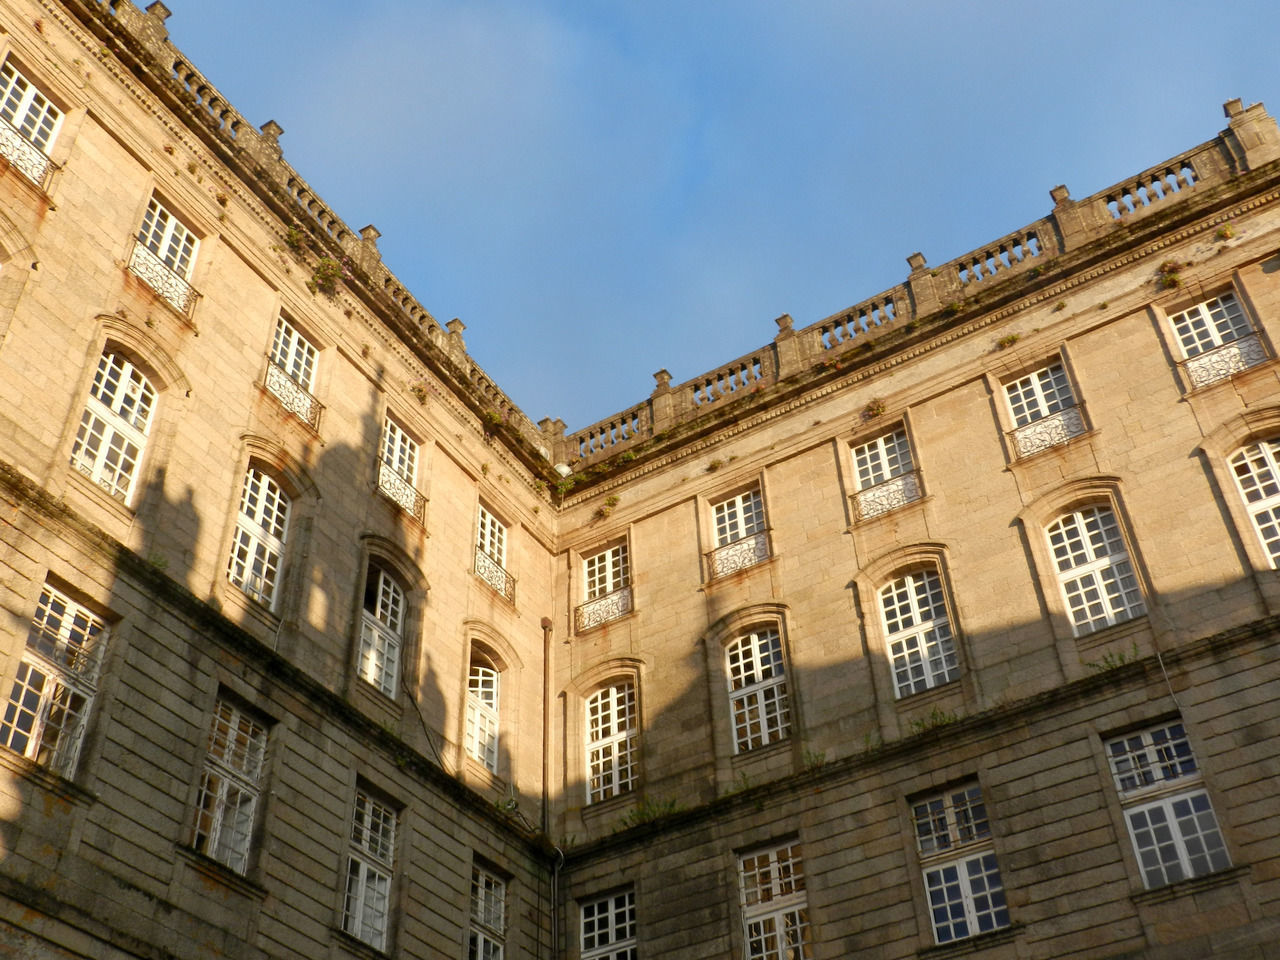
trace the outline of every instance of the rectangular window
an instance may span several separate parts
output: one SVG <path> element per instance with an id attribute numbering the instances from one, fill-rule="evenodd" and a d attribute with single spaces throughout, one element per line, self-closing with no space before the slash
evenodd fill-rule
<path id="1" fill-rule="evenodd" d="M 747 960 L 806 960 L 812 956 L 807 908 L 805 878 L 799 845 L 793 843 L 741 856 L 739 863 L 739 873 Z"/>
<path id="2" fill-rule="evenodd" d="M 279 401 L 283 407 L 313 427 L 318 424 L 319 404 L 312 395 L 317 357 L 317 351 L 313 344 L 283 317 L 278 317 L 264 383 L 267 388 Z"/>
<path id="3" fill-rule="evenodd" d="M 470 926 L 468 960 L 503 960 L 505 939 L 506 884 L 503 880 L 491 872 L 478 866 L 473 866 L 470 903 Z"/>
<path id="4" fill-rule="evenodd" d="M 1168 318 L 1185 362 L 1185 367 L 1192 387 L 1201 387 L 1226 378 L 1264 361 L 1266 353 L 1251 321 L 1233 294 L 1228 291 Z"/>
<path id="5" fill-rule="evenodd" d="M 191 308 L 194 293 L 189 284 L 190 276 L 199 242 L 193 232 L 153 196 L 150 201 L 137 237 L 130 263 L 130 270 L 147 283 L 164 299 L 180 312 L 185 313 Z"/>
<path id="6" fill-rule="evenodd" d="M 268 736 L 266 726 L 226 700 L 218 700 L 213 714 L 209 740 L 196 808 L 193 846 L 198 851 L 240 873 L 246 872 L 257 805 L 261 792 L 261 782 Z"/>
<path id="7" fill-rule="evenodd" d="M 96 691 L 102 654 L 108 631 L 102 619 L 47 584 L 42 590 L 0 726 L 0 744 L 66 778 L 73 776 L 90 710 Z"/>
<path id="8" fill-rule="evenodd" d="M 507 527 L 482 505 L 478 509 L 475 569 L 476 574 L 496 591 L 514 603 L 515 578 L 506 571 Z"/>
<path id="9" fill-rule="evenodd" d="M 228 580 L 249 596 L 270 609 L 274 606 L 277 582 L 284 551 L 291 502 L 272 477 L 251 466 L 245 477 L 228 570 Z"/>
<path id="10" fill-rule="evenodd" d="M 1024 457 L 1064 443 L 1084 432 L 1085 425 L 1064 366 L 1060 363 L 1052 363 L 1016 380 L 1005 384 L 1004 388 L 1011 416 L 1015 425 L 1012 436 L 1017 457 Z"/>
<path id="11" fill-rule="evenodd" d="M 389 923 L 390 891 L 394 859 L 396 812 L 389 806 L 370 797 L 368 793 L 362 790 L 357 792 L 351 827 L 342 927 L 345 932 L 379 950 L 386 948 Z"/>
<path id="12" fill-rule="evenodd" d="M 584 559 L 585 590 L 587 599 L 594 599 L 624 588 L 629 584 L 629 561 L 627 543 L 620 543 Z"/>
<path id="13" fill-rule="evenodd" d="M 605 897 L 581 903 L 581 960 L 637 960 L 636 933 L 636 913 L 634 891 L 628 890 Z"/>
<path id="14" fill-rule="evenodd" d="M 413 517 L 421 519 L 423 511 L 424 502 L 416 487 L 416 473 L 419 451 L 419 446 L 396 421 L 388 417 L 384 421 L 378 479 L 378 487 L 381 492 Z"/>
<path id="15" fill-rule="evenodd" d="M 712 504 L 712 509 L 717 547 L 710 553 L 710 570 L 712 578 L 724 576 L 769 558 L 769 544 L 765 526 L 765 516 L 761 494 L 758 486 L 746 491 Z"/>
<path id="16" fill-rule="evenodd" d="M 995 855 L 990 846 L 991 831 L 980 788 L 976 782 L 970 782 L 912 803 L 912 813 L 935 941 L 942 944 L 1008 926 L 1010 922 L 1003 885 Z"/>
<path id="17" fill-rule="evenodd" d="M 854 447 L 852 453 L 857 480 L 857 493 L 855 498 L 859 519 L 875 517 L 920 498 L 920 489 L 905 428 L 900 428 Z"/>
<path id="18" fill-rule="evenodd" d="M 6 61 L 0 69 L 0 117 L 4 122 L 0 127 L 0 154 L 35 184 L 42 185 L 51 166 L 48 154 L 57 134 L 63 114 L 10 62 Z"/>
<path id="19" fill-rule="evenodd" d="M 1230 868 L 1231 862 L 1207 793 L 1202 787 L 1199 770 L 1181 721 L 1140 731 L 1106 742 L 1106 753 L 1145 886 L 1153 888 Z"/>

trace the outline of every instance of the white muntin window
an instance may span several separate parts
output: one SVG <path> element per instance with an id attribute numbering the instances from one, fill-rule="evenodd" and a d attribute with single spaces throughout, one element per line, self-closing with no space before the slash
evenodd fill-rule
<path id="1" fill-rule="evenodd" d="M 218 700 L 213 714 L 207 751 L 196 805 L 193 847 L 199 852 L 240 873 L 246 872 L 261 784 L 268 736 L 266 726 L 226 700 Z"/>
<path id="2" fill-rule="evenodd" d="M 734 640 L 725 649 L 730 709 L 734 735 L 735 754 L 758 748 L 786 739 L 790 735 L 791 717 L 780 633 L 775 627 L 761 627 Z"/>
<path id="3" fill-rule="evenodd" d="M 1024 457 L 1066 442 L 1085 431 L 1085 425 L 1065 368 L 1061 362 L 1054 362 L 1005 384 L 1004 391 L 1014 426 L 1012 437 L 1017 456 Z"/>
<path id="4" fill-rule="evenodd" d="M 61 123 L 62 114 L 9 60 L 0 67 L 0 117 L 4 122 L 0 127 L 0 154 L 37 185 L 41 185 L 51 165 L 48 156 Z"/>
<path id="5" fill-rule="evenodd" d="M 419 452 L 419 446 L 394 419 L 388 416 L 384 422 L 382 435 L 378 477 L 378 489 L 387 497 L 412 516 L 421 519 L 423 500 L 417 489 L 416 481 Z"/>
<path id="6" fill-rule="evenodd" d="M 858 517 L 863 520 L 874 517 L 920 498 L 920 487 L 905 428 L 899 428 L 853 447 L 852 457 L 856 475 L 857 493 L 855 499 Z"/>
<path id="7" fill-rule="evenodd" d="M 635 789 L 638 773 L 638 714 L 635 683 L 622 681 L 596 691 L 588 697 L 585 703 L 587 779 L 587 803 L 595 803 Z"/>
<path id="8" fill-rule="evenodd" d="M 156 392 L 142 372 L 128 359 L 114 352 L 104 352 L 100 358 L 71 453 L 71 465 L 122 503 L 128 503 L 133 492 L 156 401 Z"/>
<path id="9" fill-rule="evenodd" d="M 470 909 L 470 927 L 468 949 L 468 960 L 503 960 L 505 940 L 506 896 L 506 884 L 504 880 L 489 870 L 474 864 L 471 882 Z"/>
<path id="10" fill-rule="evenodd" d="M 806 960 L 812 956 L 809 927 L 805 878 L 799 844 L 791 843 L 742 855 L 739 860 L 739 876 L 744 929 L 746 960 Z"/>
<path id="11" fill-rule="evenodd" d="M 581 932 L 581 960 L 637 960 L 636 911 L 634 890 L 626 890 L 607 896 L 580 902 Z"/>
<path id="12" fill-rule="evenodd" d="M 342 923 L 343 931 L 379 950 L 387 947 L 390 913 L 390 891 L 393 873 L 396 823 L 396 810 L 372 797 L 365 790 L 357 790 L 349 840 Z"/>
<path id="13" fill-rule="evenodd" d="M 958 659 L 941 579 L 936 569 L 924 568 L 900 575 L 880 589 L 879 596 L 886 643 L 893 673 L 896 696 L 900 698 L 955 680 L 959 676 Z"/>
<path id="14" fill-rule="evenodd" d="M 584 558 L 584 575 L 585 593 L 588 600 L 598 598 L 622 589 L 629 585 L 630 570 L 627 544 L 623 542 Z"/>
<path id="15" fill-rule="evenodd" d="M 987 932 L 1010 924 L 1004 889 L 995 855 L 991 848 L 991 830 L 980 788 L 975 781 L 951 788 L 940 794 L 913 801 L 911 807 L 935 943 L 941 944 Z"/>
<path id="16" fill-rule="evenodd" d="M 270 609 L 274 607 L 288 524 L 291 502 L 275 480 L 254 466 L 250 466 L 245 475 L 228 569 L 228 580 L 248 596 Z"/>
<path id="17" fill-rule="evenodd" d="M 469 669 L 465 729 L 465 747 L 468 754 L 493 774 L 498 770 L 500 672 L 483 657 L 473 653 Z"/>
<path id="18" fill-rule="evenodd" d="M 1201 387 L 1225 378 L 1264 361 L 1266 353 L 1252 322 L 1233 293 L 1225 292 L 1168 318 L 1185 363 L 1185 368 L 1192 387 Z"/>
<path id="19" fill-rule="evenodd" d="M 1115 514 L 1108 506 L 1082 506 L 1057 518 L 1046 530 L 1064 600 L 1076 637 L 1146 614 L 1140 587 Z"/>
<path id="20" fill-rule="evenodd" d="M 505 568 L 506 564 L 506 526 L 482 505 L 478 508 L 477 531 L 477 548 L 497 564 Z"/>
<path id="21" fill-rule="evenodd" d="M 154 196 L 150 199 L 130 260 L 130 270 L 149 285 L 164 299 L 179 312 L 186 313 L 192 304 L 193 294 L 189 281 L 199 242 L 195 234 Z"/>
<path id="22" fill-rule="evenodd" d="M 96 692 L 101 660 L 108 633 L 105 621 L 57 590 L 45 584 L 41 593 L 9 697 L 0 720 L 0 744 L 66 778 L 74 773 L 89 714 Z"/>
<path id="23" fill-rule="evenodd" d="M 768 559 L 769 551 L 764 508 L 760 488 L 753 487 L 738 494 L 712 503 L 712 510 L 716 547 L 709 555 L 711 578 L 724 576 Z"/>
<path id="24" fill-rule="evenodd" d="M 1273 438 L 1253 443 L 1237 451 L 1227 460 L 1260 542 L 1273 568 L 1280 564 L 1280 438 Z"/>
<path id="25" fill-rule="evenodd" d="M 282 316 L 277 319 L 264 383 L 285 408 L 313 427 L 317 424 L 319 405 L 312 395 L 318 353 L 314 345 L 287 320 Z"/>
<path id="26" fill-rule="evenodd" d="M 405 592 L 397 580 L 382 568 L 371 564 L 366 577 L 357 668 L 358 676 L 387 696 L 394 698 L 397 693 L 407 609 Z"/>
<path id="27" fill-rule="evenodd" d="M 1232 865 L 1182 722 L 1173 722 L 1135 732 L 1106 742 L 1105 750 L 1115 786 L 1122 802 L 1125 820 L 1145 886 L 1150 889 L 1225 869 Z"/>

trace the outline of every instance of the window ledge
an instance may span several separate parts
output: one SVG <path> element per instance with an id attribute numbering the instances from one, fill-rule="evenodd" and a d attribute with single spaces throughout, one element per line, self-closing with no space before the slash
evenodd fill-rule
<path id="1" fill-rule="evenodd" d="M 1072 448 L 1092 439 L 1099 433 L 1097 428 L 1090 427 L 1059 442 L 1048 445 L 1036 451 L 1019 456 L 1015 454 L 1009 461 L 1009 467 L 1016 467 L 1030 464 L 1042 460 L 1048 460 L 1052 454 L 1062 455 Z"/>
<path id="2" fill-rule="evenodd" d="M 72 781 L 26 758 L 7 749 L 0 748 L 0 768 L 5 768 L 31 782 L 46 791 L 73 803 L 88 806 L 98 801 L 97 795 Z"/>
<path id="3" fill-rule="evenodd" d="M 793 737 L 791 733 L 781 739 L 761 746 L 739 751 L 732 756 L 731 761 L 734 767 L 752 762 L 764 757 L 768 757 L 776 753 L 789 752 L 793 746 Z"/>
<path id="4" fill-rule="evenodd" d="M 198 872 L 227 888 L 253 899 L 264 900 L 267 895 L 267 890 L 224 864 L 205 855 L 188 846 L 180 845 L 175 847 L 176 853 Z"/>
<path id="5" fill-rule="evenodd" d="M 622 811 L 636 803 L 640 798 L 640 792 L 633 788 L 626 791 L 601 800 L 591 801 L 585 801 L 581 811 L 583 821 L 588 823 L 607 816 L 612 817 L 617 816 Z"/>
<path id="6" fill-rule="evenodd" d="M 1154 904 L 1167 902 L 1218 887 L 1232 885 L 1249 874 L 1250 865 L 1246 864 L 1202 876 L 1181 881 L 1152 889 L 1139 891 L 1131 895 L 1131 900 L 1136 904 Z"/>
<path id="7" fill-rule="evenodd" d="M 1079 655 L 1083 656 L 1115 642 L 1149 631 L 1150 627 L 1149 612 L 1074 638 Z M 1129 656 L 1132 651 L 1126 650 L 1122 652 Z M 1132 659 L 1141 659 L 1141 652 Z"/>
<path id="8" fill-rule="evenodd" d="M 229 580 L 224 569 L 221 580 L 222 613 L 229 616 L 233 610 L 256 622 L 274 636 L 280 630 L 282 623 L 281 618 L 259 602 L 255 600 Z M 278 583 L 276 589 L 281 589 Z M 267 643 L 260 637 L 260 641 Z"/>
<path id="9" fill-rule="evenodd" d="M 906 711 L 911 711 L 935 701 L 946 699 L 953 694 L 961 692 L 961 676 L 935 685 L 925 690 L 896 697 L 893 702 L 895 707 L 900 714 Z"/>
<path id="10" fill-rule="evenodd" d="M 331 941 L 340 948 L 351 954 L 371 960 L 384 960 L 390 956 L 388 952 L 380 950 L 339 928 L 330 928 Z"/>
<path id="11" fill-rule="evenodd" d="M 68 463 L 68 471 L 70 482 L 78 491 L 109 512 L 123 524 L 131 524 L 135 518 L 135 511 L 124 503 L 109 493 L 74 466 Z"/>
<path id="12" fill-rule="evenodd" d="M 1022 929 L 1022 924 L 1012 924 L 1005 927 L 972 936 L 946 944 L 930 946 L 917 951 L 916 957 L 929 960 L 939 960 L 978 952 L 988 948 L 1012 942 L 1018 937 Z"/>

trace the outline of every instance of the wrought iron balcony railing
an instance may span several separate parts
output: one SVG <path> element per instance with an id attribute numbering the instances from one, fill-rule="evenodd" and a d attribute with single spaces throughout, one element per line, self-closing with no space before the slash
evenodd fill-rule
<path id="1" fill-rule="evenodd" d="M 475 574 L 487 583 L 497 592 L 510 602 L 514 603 L 516 580 L 505 568 L 477 546 L 475 553 Z"/>
<path id="2" fill-rule="evenodd" d="M 1266 352 L 1258 335 L 1254 333 L 1222 345 L 1183 361 L 1192 388 L 1199 388 L 1229 377 L 1237 373 L 1263 362 L 1267 359 Z"/>
<path id="3" fill-rule="evenodd" d="M 280 366 L 268 359 L 264 379 L 264 385 L 277 399 L 284 409 L 295 415 L 312 429 L 317 430 L 321 412 L 324 407 L 304 387 L 295 380 Z"/>
<path id="4" fill-rule="evenodd" d="M 1048 448 L 1066 443 L 1074 437 L 1084 433 L 1086 429 L 1081 410 L 1077 405 L 1059 410 L 1047 416 L 1016 428 L 1010 432 L 1017 458 L 1025 458 Z"/>
<path id="5" fill-rule="evenodd" d="M 719 547 L 709 553 L 708 558 L 711 579 L 722 577 L 752 566 L 770 558 L 770 546 L 767 531 L 760 531 Z"/>
<path id="6" fill-rule="evenodd" d="M 380 460 L 378 475 L 378 491 L 398 505 L 407 513 L 420 522 L 424 519 L 425 498 L 389 464 Z"/>
<path id="7" fill-rule="evenodd" d="M 586 630 L 626 615 L 633 609 L 631 585 L 627 585 L 609 593 L 589 600 L 577 607 L 575 611 L 575 624 L 578 631 Z"/>
<path id="8" fill-rule="evenodd" d="M 858 519 L 869 519 L 883 514 L 920 498 L 920 488 L 916 471 L 912 471 L 859 491 L 855 496 L 856 511 Z"/>
<path id="9" fill-rule="evenodd" d="M 41 150 L 32 143 L 7 121 L 0 119 L 0 155 L 7 159 L 12 166 L 43 190 L 47 185 L 47 179 L 54 166 L 50 158 Z"/>
<path id="10" fill-rule="evenodd" d="M 166 264 L 141 242 L 135 241 L 129 264 L 130 271 L 145 282 L 160 296 L 183 315 L 189 315 L 192 307 L 198 295 L 186 280 Z"/>

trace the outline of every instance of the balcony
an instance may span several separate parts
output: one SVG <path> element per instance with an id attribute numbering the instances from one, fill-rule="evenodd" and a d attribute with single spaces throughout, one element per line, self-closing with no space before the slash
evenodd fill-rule
<path id="1" fill-rule="evenodd" d="M 1266 352 L 1258 335 L 1253 333 L 1197 355 L 1184 361 L 1184 367 L 1193 390 L 1226 379 L 1267 359 Z"/>
<path id="2" fill-rule="evenodd" d="M 578 631 L 584 631 L 624 616 L 633 609 L 632 588 L 628 585 L 607 594 L 591 599 L 577 607 L 575 611 L 575 626 Z"/>
<path id="3" fill-rule="evenodd" d="M 1081 410 L 1077 405 L 1059 410 L 1054 413 L 1016 428 L 1009 433 L 1016 455 L 1019 459 L 1031 456 L 1051 447 L 1067 443 L 1072 438 L 1084 433 L 1086 429 Z"/>
<path id="4" fill-rule="evenodd" d="M 917 472 L 912 471 L 859 491 L 854 498 L 858 520 L 871 519 L 919 499 L 921 495 Z"/>
<path id="5" fill-rule="evenodd" d="M 264 385 L 268 391 L 274 395 L 284 409 L 296 416 L 313 430 L 317 430 L 321 412 L 323 407 L 311 394 L 278 365 L 268 360 L 264 377 Z"/>
<path id="6" fill-rule="evenodd" d="M 710 578 L 714 579 L 725 576 L 767 560 L 771 554 L 767 531 L 760 531 L 717 548 L 708 554 Z"/>
<path id="7" fill-rule="evenodd" d="M 383 461 L 379 461 L 378 488 L 379 492 L 398 505 L 416 520 L 422 522 L 424 516 L 425 498 L 390 465 Z"/>
<path id="8" fill-rule="evenodd" d="M 184 316 L 189 316 L 198 294 L 183 277 L 174 271 L 141 242 L 135 241 L 129 264 L 130 271 L 146 283 L 163 299 Z"/>
<path id="9" fill-rule="evenodd" d="M 0 118 L 0 154 L 15 168 L 42 190 L 46 189 L 48 177 L 54 166 L 49 157 L 20 133 L 16 128 L 6 121 Z"/>
<path id="10" fill-rule="evenodd" d="M 505 568 L 477 546 L 476 551 L 474 573 L 508 601 L 514 604 L 515 578 L 507 572 Z"/>

